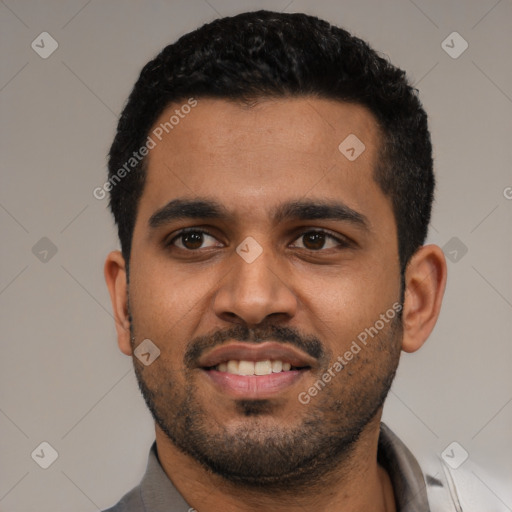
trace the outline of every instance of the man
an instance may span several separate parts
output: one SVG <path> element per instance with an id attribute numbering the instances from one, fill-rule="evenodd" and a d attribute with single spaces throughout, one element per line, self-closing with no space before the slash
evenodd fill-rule
<path id="1" fill-rule="evenodd" d="M 116 319 L 119 348 L 132 358 L 140 389 L 155 421 L 156 435 L 143 481 L 109 511 L 347 511 L 441 511 L 461 510 L 443 467 L 425 477 L 413 455 L 380 420 L 385 399 L 395 375 L 401 351 L 414 352 L 427 340 L 438 318 L 446 280 L 446 263 L 440 247 L 425 244 L 433 196 L 432 152 L 426 114 L 403 73 L 347 32 L 311 16 L 260 11 L 217 20 L 181 38 L 145 66 L 122 114 L 110 153 L 108 189 L 122 247 L 108 256 L 104 270 Z"/>

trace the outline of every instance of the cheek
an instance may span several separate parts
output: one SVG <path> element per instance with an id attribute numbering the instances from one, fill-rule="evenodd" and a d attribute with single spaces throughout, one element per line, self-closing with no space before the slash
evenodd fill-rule
<path id="1" fill-rule="evenodd" d="M 360 332 L 372 325 L 399 300 L 399 280 L 394 269 L 387 272 L 376 266 L 367 266 L 363 269 L 342 269 L 320 277 L 317 273 L 316 278 L 298 281 L 297 288 L 306 315 L 311 315 L 307 321 L 311 323 L 319 334 L 323 333 L 326 340 L 331 339 L 334 345 L 347 343 Z"/>
<path id="2" fill-rule="evenodd" d="M 194 293 L 194 286 L 189 286 L 177 279 L 176 272 L 171 272 L 157 262 L 147 259 L 143 262 L 139 260 L 132 265 L 133 273 L 130 274 L 129 294 L 130 306 L 137 338 L 146 337 L 156 340 L 162 338 L 174 337 L 183 328 L 182 324 L 188 312 L 193 311 L 195 304 L 198 300 L 198 293 Z"/>
<path id="3" fill-rule="evenodd" d="M 133 276 L 130 272 L 130 306 L 137 338 L 146 337 L 172 347 L 173 353 L 184 349 L 185 345 L 197 332 L 197 328 L 208 309 L 212 291 L 222 277 L 221 271 L 216 272 L 213 268 L 207 272 L 194 268 L 170 264 L 164 255 L 154 255 L 147 253 L 133 261 Z"/>

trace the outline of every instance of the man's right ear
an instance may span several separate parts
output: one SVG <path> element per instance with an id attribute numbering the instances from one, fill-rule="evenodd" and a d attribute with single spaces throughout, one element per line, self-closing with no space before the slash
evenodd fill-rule
<path id="1" fill-rule="evenodd" d="M 113 251 L 109 253 L 105 262 L 104 271 L 105 280 L 110 294 L 115 321 L 119 348 L 125 355 L 132 356 L 132 350 L 130 340 L 130 323 L 128 309 L 127 278 L 126 269 L 126 263 L 120 251 Z"/>

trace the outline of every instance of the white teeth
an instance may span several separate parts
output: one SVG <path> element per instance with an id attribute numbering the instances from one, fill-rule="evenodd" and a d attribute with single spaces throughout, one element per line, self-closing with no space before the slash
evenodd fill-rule
<path id="1" fill-rule="evenodd" d="M 233 374 L 238 374 L 239 362 L 235 360 L 229 360 L 227 364 L 227 372 Z"/>
<path id="2" fill-rule="evenodd" d="M 291 371 L 291 364 L 287 362 L 283 362 L 282 360 L 265 360 L 256 362 L 244 360 L 231 360 L 218 364 L 215 369 L 218 371 L 238 375 L 247 376 L 258 375 L 256 376 L 269 375 L 273 373 L 279 373 L 283 371 Z"/>
<path id="3" fill-rule="evenodd" d="M 277 373 L 281 372 L 283 368 L 283 364 L 282 361 L 278 360 L 274 360 L 276 361 L 272 361 L 272 371 L 273 373 Z"/>
<path id="4" fill-rule="evenodd" d="M 243 375 L 247 376 L 254 375 L 255 371 L 255 363 L 251 361 L 248 361 L 242 360 L 239 362 L 238 373 L 239 375 Z"/>
<path id="5" fill-rule="evenodd" d="M 270 360 L 267 360 L 263 361 L 259 361 L 255 363 L 255 367 L 254 371 L 255 375 L 267 375 L 272 373 L 272 364 Z"/>

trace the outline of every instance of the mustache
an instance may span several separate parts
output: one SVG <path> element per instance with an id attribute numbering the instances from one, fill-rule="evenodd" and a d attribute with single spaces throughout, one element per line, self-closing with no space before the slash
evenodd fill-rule
<path id="1" fill-rule="evenodd" d="M 329 357 L 320 340 L 315 336 L 302 334 L 298 329 L 288 327 L 271 325 L 265 327 L 251 328 L 240 324 L 230 328 L 217 331 L 213 334 L 196 337 L 189 343 L 184 356 L 184 361 L 185 367 L 191 369 L 195 368 L 200 357 L 206 350 L 211 349 L 229 340 L 250 343 L 261 343 L 265 341 L 276 341 L 293 345 L 319 361 L 328 361 Z"/>

